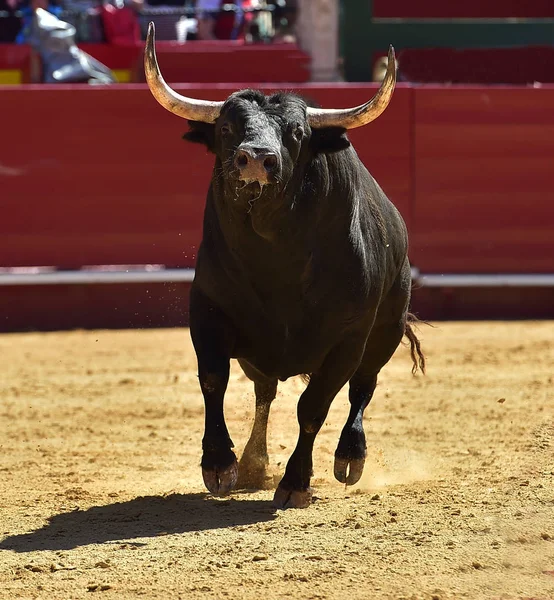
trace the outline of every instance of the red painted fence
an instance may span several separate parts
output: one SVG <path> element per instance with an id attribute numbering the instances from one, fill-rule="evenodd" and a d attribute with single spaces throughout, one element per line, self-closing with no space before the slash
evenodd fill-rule
<path id="1" fill-rule="evenodd" d="M 446 2 L 442 0 L 399 0 L 392 2 L 388 0 L 373 0 L 373 13 L 375 17 L 384 18 L 499 18 L 509 17 L 530 18 L 554 18 L 554 6 L 551 0 L 528 0 L 524 2 L 520 0 L 466 0 L 462 2 Z"/>
<path id="2" fill-rule="evenodd" d="M 400 73 L 404 81 L 415 83 L 429 83 L 478 85 L 483 86 L 492 84 L 525 85 L 554 82 L 554 46 L 527 46 L 526 47 L 482 48 L 409 48 L 400 50 L 398 57 Z"/>
<path id="3" fill-rule="evenodd" d="M 43 86 L 4 87 L 0 92 L 3 116 L 0 150 L 0 267 L 50 265 L 70 269 L 99 264 L 163 264 L 173 267 L 193 267 L 200 236 L 200 223 L 213 160 L 201 147 L 180 140 L 187 124 L 159 107 L 144 85 L 124 85 L 115 87 Z M 554 273 L 554 91 L 554 85 L 539 88 L 399 86 L 387 111 L 371 125 L 352 131 L 350 136 L 360 156 L 405 217 L 410 232 L 412 264 L 424 273 Z M 93 292 L 54 288 L 1 288 L 0 312 L 12 320 L 0 325 L 4 329 L 38 326 L 49 311 L 58 310 L 62 325 L 172 324 L 182 322 L 186 295 L 183 285 L 172 290 L 159 284 L 143 287 L 125 286 L 131 316 L 123 323 L 105 308 L 106 296 Z M 373 84 L 301 85 L 301 92 L 327 107 L 355 105 L 365 100 L 376 91 Z M 236 86 L 226 85 L 176 86 L 181 92 L 210 99 L 224 99 Z M 70 319 L 71 306 L 88 306 L 91 319 Z M 29 307 L 40 302 L 44 316 Z"/>
<path id="4" fill-rule="evenodd" d="M 216 40 L 183 43 L 168 41 L 157 41 L 156 48 L 160 63 L 164 65 L 164 78 L 170 83 L 185 81 L 202 83 L 223 82 L 243 83 L 258 82 L 278 82 L 282 81 L 302 83 L 310 80 L 310 57 L 295 44 L 289 43 L 257 44 L 247 44 L 242 41 L 222 41 Z M 110 68 L 125 76 L 123 82 L 141 83 L 145 81 L 143 62 L 144 41 L 127 44 L 79 44 L 80 48 Z M 30 83 L 31 49 L 28 45 L 0 44 L 0 76 L 3 70 L 15 71 L 19 73 L 20 83 Z"/>
<path id="5" fill-rule="evenodd" d="M 412 237 L 413 259 L 421 271 L 436 273 L 554 273 L 554 110 L 554 86 L 547 88 L 481 88 L 451 89 L 439 87 L 416 88 L 414 96 L 414 172 Z"/>
<path id="6" fill-rule="evenodd" d="M 0 89 L 2 105 L 10 119 L 5 121 L 0 152 L 0 176 L 4 214 L 0 224 L 0 266 L 54 265 L 68 269 L 83 265 L 159 263 L 178 267 L 193 266 L 198 243 L 205 196 L 214 159 L 200 146 L 183 142 L 181 136 L 188 124 L 159 107 L 145 86 L 98 87 L 94 88 L 38 86 Z M 396 91 L 394 104 L 370 129 L 354 131 L 352 138 L 361 155 L 378 178 L 387 180 L 387 190 L 405 214 L 409 213 L 411 182 L 410 119 L 412 89 L 402 88 Z M 327 106 L 362 102 L 375 92 L 375 85 L 362 86 L 307 86 L 305 92 Z M 223 99 L 236 87 L 221 85 L 208 88 L 186 87 L 186 93 L 210 99 Z"/>

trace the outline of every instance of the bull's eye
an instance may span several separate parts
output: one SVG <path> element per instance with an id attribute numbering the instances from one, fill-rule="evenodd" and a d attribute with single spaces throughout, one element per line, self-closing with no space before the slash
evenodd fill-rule
<path id="1" fill-rule="evenodd" d="M 226 136 L 230 134 L 231 132 L 231 128 L 229 124 L 228 123 L 224 123 L 221 127 L 220 132 L 222 136 Z"/>
<path id="2" fill-rule="evenodd" d="M 303 135 L 303 131 L 302 127 L 298 124 L 293 127 L 293 135 L 297 141 L 300 141 L 301 140 Z"/>

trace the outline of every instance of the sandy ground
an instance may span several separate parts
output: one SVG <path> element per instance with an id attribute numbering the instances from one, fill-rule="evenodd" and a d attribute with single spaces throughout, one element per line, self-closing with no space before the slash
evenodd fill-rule
<path id="1" fill-rule="evenodd" d="M 2 375 L 0 382 L 0 598 L 121 598 L 346 599 L 554 598 L 554 322 L 442 323 L 421 332 L 428 358 L 428 376 L 411 377 L 408 350 L 402 346 L 383 372 L 376 396 L 366 413 L 368 459 L 361 484 L 347 489 L 332 478 L 333 455 L 347 412 L 346 389 L 337 397 L 315 447 L 315 503 L 306 510 L 275 511 L 271 506 L 272 492 L 235 493 L 228 499 L 214 499 L 205 493 L 199 468 L 203 411 L 188 330 L 108 331 L 0 336 Z M 270 419 L 270 454 L 276 477 L 281 473 L 297 437 L 295 405 L 303 384 L 296 379 L 282 385 Z M 228 423 L 239 454 L 246 441 L 253 417 L 253 389 L 234 363 L 226 407 Z"/>

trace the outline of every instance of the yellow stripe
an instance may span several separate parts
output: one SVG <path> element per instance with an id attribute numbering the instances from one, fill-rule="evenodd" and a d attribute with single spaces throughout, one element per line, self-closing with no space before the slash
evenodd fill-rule
<path id="1" fill-rule="evenodd" d="M 20 84 L 22 80 L 22 74 L 20 70 L 10 69 L 6 69 L 4 70 L 0 69 L 0 85 L 5 84 Z"/>
<path id="2" fill-rule="evenodd" d="M 113 69 L 112 71 L 114 74 L 116 78 L 119 83 L 129 83 L 131 80 L 131 70 L 125 69 Z"/>
<path id="3" fill-rule="evenodd" d="M 0 85 L 17 84 L 21 84 L 22 80 L 22 71 L 15 69 L 0 69 Z M 125 69 L 114 69 L 113 72 L 116 78 L 119 83 L 129 83 L 131 80 L 131 70 Z"/>

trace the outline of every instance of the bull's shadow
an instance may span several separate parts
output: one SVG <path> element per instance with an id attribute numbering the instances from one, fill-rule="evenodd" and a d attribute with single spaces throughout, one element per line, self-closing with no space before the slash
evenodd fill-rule
<path id="1" fill-rule="evenodd" d="M 0 544 L 0 550 L 12 550 L 20 553 L 44 550 L 69 550 L 81 546 L 108 542 L 133 540 L 137 538 L 154 537 L 162 535 L 223 528 L 273 520 L 276 514 L 269 501 L 238 499 L 217 500 L 205 494 L 176 494 L 160 497 L 154 496 L 137 498 L 129 501 L 58 514 L 49 518 L 48 523 L 40 529 L 29 533 L 7 537 Z"/>

